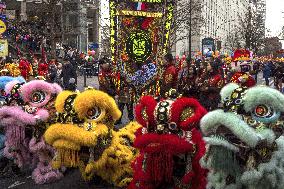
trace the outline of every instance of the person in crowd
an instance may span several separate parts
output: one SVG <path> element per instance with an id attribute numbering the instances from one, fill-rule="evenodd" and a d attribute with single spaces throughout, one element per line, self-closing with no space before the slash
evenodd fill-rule
<path id="1" fill-rule="evenodd" d="M 56 81 L 57 73 L 56 60 L 54 59 L 52 59 L 49 64 L 48 67 L 48 81 L 51 83 L 55 83 Z"/>
<path id="2" fill-rule="evenodd" d="M 67 88 L 64 89 L 67 90 L 75 92 L 77 89 L 76 80 L 74 78 L 70 78 L 68 84 Z"/>
<path id="3" fill-rule="evenodd" d="M 126 106 L 128 114 L 128 119 L 131 121 L 135 120 L 134 119 L 133 105 L 134 103 L 133 94 L 133 90 L 130 85 L 126 82 L 124 78 L 120 81 L 120 89 L 118 95 L 118 100 L 117 98 L 119 108 L 122 113 L 122 115 L 120 119 L 118 120 L 116 124 L 120 124 L 122 123 L 121 120 L 123 116 L 124 109 Z"/>
<path id="4" fill-rule="evenodd" d="M 55 83 L 59 84 L 62 88 L 63 87 L 62 80 L 61 75 L 62 77 L 62 65 L 63 64 L 59 63 L 57 65 L 57 71 Z"/>
<path id="5" fill-rule="evenodd" d="M 38 76 L 41 76 L 46 78 L 48 74 L 48 65 L 45 61 L 44 63 L 44 60 L 40 60 L 38 67 Z"/>
<path id="6" fill-rule="evenodd" d="M 21 75 L 25 78 L 23 79 L 28 80 L 30 71 L 30 64 L 26 58 L 27 57 L 22 57 L 20 60 L 19 64 L 19 68 L 21 72 Z"/>
<path id="7" fill-rule="evenodd" d="M 277 89 L 282 92 L 283 92 L 283 89 L 282 84 L 284 81 L 284 67 L 283 63 L 277 63 L 277 64 L 274 75 L 274 84 L 276 88 Z"/>
<path id="8" fill-rule="evenodd" d="M 178 77 L 179 84 L 178 85 L 178 90 L 180 94 L 184 94 L 182 95 L 188 97 L 193 97 L 198 98 L 198 92 L 195 83 L 197 72 L 195 64 L 194 64 L 195 62 L 189 58 L 188 58 L 186 62 L 183 66 L 179 72 Z"/>
<path id="9" fill-rule="evenodd" d="M 160 92 L 162 97 L 166 97 L 166 93 L 171 89 L 177 89 L 178 69 L 177 71 L 177 67 L 176 69 L 174 62 L 174 58 L 173 58 L 172 54 L 166 54 L 164 57 L 164 71 L 163 75 L 161 79 L 161 87 Z"/>
<path id="10" fill-rule="evenodd" d="M 110 66 L 110 62 L 106 59 L 104 58 L 100 60 L 100 70 L 98 79 L 99 81 L 99 88 L 100 90 L 105 92 L 109 94 L 110 96 L 115 97 L 116 92 L 115 89 L 115 85 L 112 71 Z"/>
<path id="11" fill-rule="evenodd" d="M 62 71 L 61 75 L 63 79 L 63 85 L 64 89 L 66 89 L 70 88 L 70 82 L 69 82 L 71 78 L 74 78 L 75 79 L 75 83 L 76 85 L 76 80 L 77 76 L 76 71 L 73 66 L 70 62 L 70 61 L 65 59 L 64 62 L 62 69 Z"/>
<path id="12" fill-rule="evenodd" d="M 199 100 L 204 107 L 209 111 L 211 111 L 217 109 L 220 101 L 220 94 L 219 94 L 221 89 L 224 85 L 224 81 L 218 69 L 218 65 L 212 61 L 211 60 L 207 60 L 203 62 L 201 67 L 200 67 L 198 75 L 196 80 L 195 83 L 198 89 L 199 93 Z"/>
<path id="13" fill-rule="evenodd" d="M 254 75 L 255 82 L 257 83 L 259 71 L 260 71 L 260 63 L 257 61 L 253 61 L 252 69 L 251 74 L 252 75 Z"/>
<path id="14" fill-rule="evenodd" d="M 271 77 L 272 73 L 271 64 L 267 62 L 267 64 L 266 62 L 263 66 L 263 71 L 262 69 L 263 73 L 263 78 L 265 79 L 265 83 L 268 87 L 269 85 L 269 78 Z"/>

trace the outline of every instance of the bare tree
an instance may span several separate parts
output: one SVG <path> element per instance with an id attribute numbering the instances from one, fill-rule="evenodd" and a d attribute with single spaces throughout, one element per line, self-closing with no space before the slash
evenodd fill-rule
<path id="1" fill-rule="evenodd" d="M 183 40 L 188 39 L 190 27 L 191 27 L 191 36 L 195 36 L 200 33 L 200 28 L 205 24 L 205 20 L 202 16 L 202 11 L 204 4 L 203 2 L 196 0 L 181 0 L 183 1 L 178 1 L 178 3 L 175 9 L 173 14 L 174 16 L 172 26 L 170 31 L 169 48 L 170 49 L 179 41 Z M 191 23 L 190 21 L 191 18 Z"/>
<path id="2" fill-rule="evenodd" d="M 234 32 L 229 35 L 228 34 L 226 40 L 225 44 L 227 48 L 228 47 L 230 49 L 243 48 L 243 46 L 241 42 L 242 42 L 242 39 L 240 35 L 239 34 L 238 30 L 235 30 Z"/>
<path id="3" fill-rule="evenodd" d="M 252 50 L 257 55 L 262 48 L 263 50 L 265 33 L 265 28 L 261 27 L 263 25 L 264 19 L 263 15 L 259 14 L 257 14 L 251 10 L 251 8 L 250 7 L 244 18 L 240 18 L 240 20 L 239 25 L 240 23 L 239 33 L 242 39 L 244 40 L 245 44 L 245 48 Z"/>
<path id="4" fill-rule="evenodd" d="M 276 52 L 280 50 L 281 50 L 282 46 L 282 45 L 278 37 L 271 37 L 269 38 L 265 38 L 264 43 L 264 48 L 262 52 L 259 54 L 263 56 L 275 55 Z"/>

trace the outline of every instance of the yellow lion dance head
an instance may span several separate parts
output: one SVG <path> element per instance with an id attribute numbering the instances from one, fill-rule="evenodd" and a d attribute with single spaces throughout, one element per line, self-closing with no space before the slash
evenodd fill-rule
<path id="1" fill-rule="evenodd" d="M 134 134 L 140 126 L 137 122 L 132 122 L 122 129 L 118 131 L 113 130 L 115 122 L 121 117 L 121 113 L 116 104 L 114 99 L 105 93 L 95 89 L 88 89 L 81 93 L 76 93 L 68 91 L 64 91 L 58 95 L 55 105 L 58 115 L 58 122 L 50 126 L 45 133 L 45 138 L 46 142 L 56 148 L 57 152 L 52 164 L 56 169 L 61 166 L 70 167 L 78 167 L 81 171 L 83 178 L 89 180 L 95 175 L 99 176 L 110 183 L 120 187 L 126 186 L 132 179 L 132 174 L 131 163 L 137 155 L 137 150 L 131 146 L 135 138 Z"/>

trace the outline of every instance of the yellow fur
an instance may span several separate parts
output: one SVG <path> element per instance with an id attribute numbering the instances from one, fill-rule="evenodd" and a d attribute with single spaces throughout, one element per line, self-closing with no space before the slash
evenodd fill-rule
<path id="1" fill-rule="evenodd" d="M 91 89 L 83 92 L 75 99 L 74 106 L 75 110 L 78 114 L 80 119 L 86 118 L 87 112 L 90 109 L 96 106 L 106 110 L 115 122 L 117 120 L 121 117 L 121 113 L 116 104 L 114 99 L 107 94 L 101 91 L 93 89 Z"/>
<path id="2" fill-rule="evenodd" d="M 141 126 L 136 122 L 131 122 L 125 127 L 117 132 L 112 131 L 112 136 L 113 136 L 111 144 L 103 153 L 100 159 L 95 162 L 92 162 L 86 166 L 85 172 L 88 173 L 94 172 L 105 180 L 109 182 L 114 184 L 119 187 L 123 187 L 127 185 L 132 179 L 131 175 L 132 175 L 131 163 L 134 160 L 138 153 L 135 148 L 126 144 L 123 136 L 127 136 L 131 140 L 132 144 L 135 138 L 135 133 Z M 121 177 L 125 175 L 129 175 L 129 177 L 123 178 L 121 181 Z"/>
<path id="3" fill-rule="evenodd" d="M 58 123 L 50 126 L 44 136 L 47 143 L 53 146 L 57 149 L 57 155 L 52 162 L 54 167 L 66 166 L 67 167 L 77 167 L 81 170 L 82 175 L 85 180 L 90 180 L 93 175 L 98 175 L 108 182 L 120 187 L 125 187 L 132 179 L 132 173 L 131 164 L 139 152 L 132 147 L 135 137 L 135 133 L 141 126 L 136 122 L 131 122 L 125 127 L 116 132 L 117 131 L 112 130 L 114 122 L 120 118 L 121 114 L 113 98 L 102 92 L 94 89 L 90 89 L 77 95 L 74 102 L 74 108 L 80 119 L 84 119 L 85 123 L 80 125 L 69 123 L 62 124 Z M 98 159 L 90 161 L 85 165 L 80 159 L 79 151 L 83 146 L 97 149 L 98 145 L 105 145 L 105 150 L 103 147 L 103 151 L 95 151 L 95 156 L 99 155 Z M 64 103 L 68 96 L 73 93 L 64 91 L 60 94 L 56 100 L 56 108 L 58 112 L 64 113 Z M 87 111 L 95 107 L 99 107 L 102 111 L 100 119 L 90 120 L 87 116 Z"/>
<path id="4" fill-rule="evenodd" d="M 98 137 L 99 136 L 106 135 L 108 132 L 108 128 L 104 125 L 101 124 L 96 127 L 98 128 L 94 131 L 96 132 L 91 132 L 87 131 L 82 128 L 77 126 L 78 125 L 66 124 L 52 124 L 47 130 L 44 135 L 45 140 L 48 144 L 52 145 L 58 140 L 65 140 L 81 146 L 88 146 L 88 147 L 96 145 Z"/>
<path id="5" fill-rule="evenodd" d="M 69 91 L 62 91 L 57 97 L 55 103 L 55 107 L 57 111 L 57 112 L 62 113 L 64 112 L 64 105 L 65 101 L 70 95 L 75 94 L 76 94 L 76 93 Z"/>

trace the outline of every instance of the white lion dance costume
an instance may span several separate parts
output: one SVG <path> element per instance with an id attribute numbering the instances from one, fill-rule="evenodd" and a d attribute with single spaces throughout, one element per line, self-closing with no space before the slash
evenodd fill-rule
<path id="1" fill-rule="evenodd" d="M 201 161 L 202 165 L 209 170 L 207 189 L 284 189 L 284 149 L 283 122 L 284 102 L 284 95 L 274 89 L 263 86 L 258 86 L 250 88 L 240 87 L 235 84 L 229 84 L 221 90 L 221 96 L 223 100 L 223 109 L 219 109 L 208 113 L 201 121 L 201 130 L 205 136 L 204 139 L 207 143 L 206 154 Z"/>

